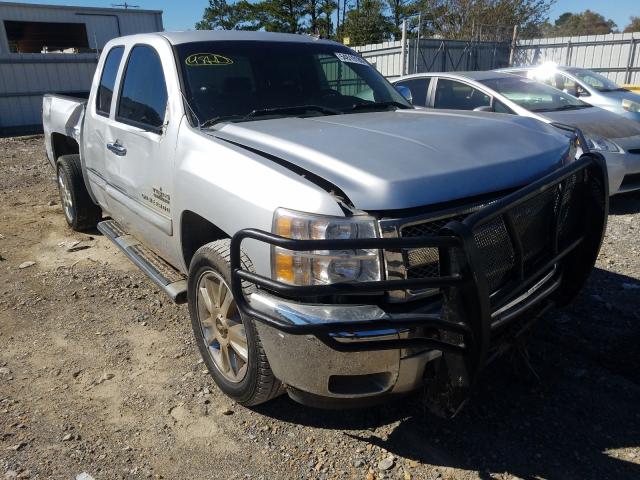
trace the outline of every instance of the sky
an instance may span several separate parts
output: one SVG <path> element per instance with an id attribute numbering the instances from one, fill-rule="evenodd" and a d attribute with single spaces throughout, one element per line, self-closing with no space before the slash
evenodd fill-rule
<path id="1" fill-rule="evenodd" d="M 144 9 L 163 10 L 163 22 L 166 30 L 180 30 L 193 29 L 196 22 L 201 19 L 204 9 L 208 4 L 208 0 L 128 0 L 129 3 Z M 550 17 L 552 21 L 565 11 L 578 12 L 590 9 L 614 20 L 621 30 L 628 24 L 630 15 L 640 16 L 640 0 L 557 0 L 551 12 Z M 109 7 L 113 4 L 122 4 L 125 0 L 16 0 L 26 3 L 57 4 L 102 7 Z"/>

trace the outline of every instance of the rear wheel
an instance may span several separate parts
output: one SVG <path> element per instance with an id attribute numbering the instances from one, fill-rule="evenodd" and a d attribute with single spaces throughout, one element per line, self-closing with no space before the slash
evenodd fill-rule
<path id="1" fill-rule="evenodd" d="M 191 262 L 188 283 L 188 301 L 193 330 L 200 353 L 211 375 L 218 386 L 225 394 L 246 407 L 266 402 L 282 393 L 282 385 L 273 375 L 253 320 L 249 318 L 241 316 L 230 288 L 230 240 L 220 240 L 201 247 L 195 254 Z M 243 269 L 253 269 L 249 259 L 243 255 Z M 246 294 L 250 294 L 254 287 L 247 285 L 243 285 Z"/>
<path id="2" fill-rule="evenodd" d="M 82 231 L 96 227 L 97 223 L 101 218 L 101 208 L 94 204 L 86 188 L 81 168 L 79 155 L 73 154 L 60 156 L 57 163 L 57 180 L 61 203 L 66 221 L 73 230 Z"/>

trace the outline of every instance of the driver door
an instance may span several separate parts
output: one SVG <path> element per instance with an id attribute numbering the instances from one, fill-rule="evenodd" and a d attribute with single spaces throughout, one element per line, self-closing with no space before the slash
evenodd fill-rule
<path id="1" fill-rule="evenodd" d="M 106 127 L 104 148 L 107 183 L 106 191 L 109 197 L 110 213 L 126 230 L 157 251 L 162 252 L 167 251 L 167 243 L 173 232 L 171 213 L 172 163 L 177 133 L 168 127 L 167 109 L 168 95 L 163 67 L 158 53 L 152 45 L 136 44 L 128 50 L 126 63 L 122 74 L 113 118 Z"/>

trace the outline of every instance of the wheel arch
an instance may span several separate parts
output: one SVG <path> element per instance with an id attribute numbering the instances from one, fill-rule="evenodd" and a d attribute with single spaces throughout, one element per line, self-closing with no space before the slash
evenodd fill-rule
<path id="1" fill-rule="evenodd" d="M 180 233 L 181 253 L 185 265 L 188 271 L 193 256 L 198 249 L 204 245 L 213 241 L 231 238 L 232 237 L 219 227 L 200 215 L 190 210 L 186 210 L 182 212 L 180 219 Z"/>
<path id="2" fill-rule="evenodd" d="M 55 132 L 51 134 L 51 141 L 54 164 L 55 162 L 56 164 L 61 155 L 77 154 L 81 153 L 80 152 L 79 145 L 75 139 L 69 136 Z"/>

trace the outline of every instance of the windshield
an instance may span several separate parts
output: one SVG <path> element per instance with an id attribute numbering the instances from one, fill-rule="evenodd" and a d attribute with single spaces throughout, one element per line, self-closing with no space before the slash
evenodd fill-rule
<path id="1" fill-rule="evenodd" d="M 179 63 L 181 67 L 186 98 L 202 126 L 209 126 L 219 121 L 241 121 L 274 118 L 285 116 L 324 115 L 365 112 L 373 109 L 412 108 L 381 74 L 355 53 L 341 45 L 283 42 L 229 41 L 185 43 L 176 47 Z"/>
<path id="2" fill-rule="evenodd" d="M 616 83 L 597 73 L 589 70 L 580 69 L 570 71 L 573 75 L 583 82 L 595 89 L 601 92 L 624 90 L 623 88 L 619 87 Z"/>
<path id="3" fill-rule="evenodd" d="M 530 111 L 537 112 L 545 112 L 586 108 L 591 106 L 574 97 L 554 88 L 542 83 L 532 80 L 514 76 L 513 78 L 498 78 L 483 80 L 481 82 L 490 88 L 501 94 L 518 105 Z"/>

